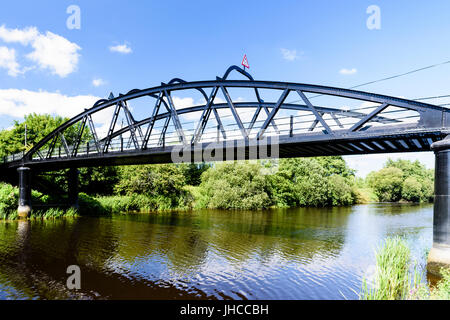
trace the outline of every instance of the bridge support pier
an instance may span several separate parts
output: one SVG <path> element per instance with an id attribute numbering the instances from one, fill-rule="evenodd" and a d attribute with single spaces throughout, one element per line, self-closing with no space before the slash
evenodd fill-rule
<path id="1" fill-rule="evenodd" d="M 79 172 L 77 168 L 70 168 L 68 172 L 68 195 L 69 205 L 74 208 L 77 209 L 79 208 L 78 190 L 78 186 L 79 178 L 78 180 Z"/>
<path id="2" fill-rule="evenodd" d="M 31 201 L 31 182 L 30 180 L 31 172 L 30 168 L 26 167 L 19 167 L 17 170 L 19 174 L 19 191 L 18 214 L 19 218 L 25 218 L 29 217 L 32 208 Z"/>
<path id="3" fill-rule="evenodd" d="M 435 192 L 434 205 L 433 228 L 433 245 L 428 257 L 428 264 L 427 269 L 431 274 L 439 275 L 441 266 L 450 268 L 450 138 L 448 137 L 443 140 L 433 143 L 431 147 L 435 154 Z"/>

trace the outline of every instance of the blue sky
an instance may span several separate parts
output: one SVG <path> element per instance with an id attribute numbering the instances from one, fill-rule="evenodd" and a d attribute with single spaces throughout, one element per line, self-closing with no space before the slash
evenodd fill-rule
<path id="1" fill-rule="evenodd" d="M 76 114 L 100 97 L 106 97 L 111 91 L 115 94 L 127 92 L 132 89 L 151 87 L 176 77 L 188 80 L 214 79 L 233 64 L 239 65 L 245 52 L 248 57 L 251 73 L 255 79 L 298 82 L 347 87 L 440 62 L 450 60 L 450 42 L 447 38 L 450 33 L 450 2 L 446 1 L 266 1 L 229 1 L 223 2 L 201 1 L 41 1 L 18 1 L 2 1 L 0 7 L 0 128 L 10 128 L 14 119 L 20 120 L 24 114 L 31 112 L 47 112 L 69 116 Z M 363 87 L 360 90 L 410 98 L 450 94 L 450 63 L 411 75 Z M 361 176 L 381 167 L 388 155 L 346 157 L 350 165 L 358 169 Z M 365 10 L 371 5 L 378 5 L 381 13 L 381 29 L 369 30 L 365 24 L 369 16 Z M 65 10 L 71 5 L 80 6 L 81 29 L 68 29 L 65 22 L 70 15 Z M 390 155 L 395 158 L 419 159 L 432 168 L 434 156 L 429 153 Z M 450 101 L 442 99 L 430 103 L 446 103 Z"/>

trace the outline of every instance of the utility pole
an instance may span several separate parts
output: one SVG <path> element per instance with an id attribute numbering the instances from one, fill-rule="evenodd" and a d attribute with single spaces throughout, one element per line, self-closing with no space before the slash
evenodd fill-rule
<path id="1" fill-rule="evenodd" d="M 25 150 L 27 147 L 27 125 L 25 122 L 25 134 L 24 139 L 25 137 L 24 141 L 25 139 L 24 143 L 25 141 Z"/>

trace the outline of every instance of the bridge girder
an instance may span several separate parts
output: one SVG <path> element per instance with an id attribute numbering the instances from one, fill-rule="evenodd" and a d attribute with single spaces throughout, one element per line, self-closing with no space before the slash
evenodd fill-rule
<path id="1" fill-rule="evenodd" d="M 66 122 L 43 139 L 21 157 L 7 161 L 6 166 L 15 167 L 22 165 L 46 167 L 45 163 L 61 163 L 65 161 L 73 163 L 97 163 L 96 159 L 116 157 L 122 160 L 127 157 L 131 159 L 148 156 L 163 149 L 169 152 L 170 147 L 167 142 L 168 130 L 171 122 L 179 144 L 192 149 L 207 142 L 231 141 L 241 141 L 248 144 L 265 136 L 278 136 L 285 147 L 304 148 L 302 152 L 292 151 L 281 156 L 285 157 L 296 155 L 307 156 L 341 154 L 355 154 L 385 152 L 430 151 L 430 144 L 445 137 L 450 129 L 449 109 L 416 101 L 348 89 L 298 83 L 263 81 L 255 81 L 249 73 L 236 66 L 231 66 L 222 77 L 215 80 L 189 82 L 176 78 L 159 86 L 141 90 L 135 89 L 128 92 L 97 101 L 93 106 Z M 349 109 L 313 104 L 308 94 L 349 99 L 373 104 L 367 108 Z M 150 115 L 136 121 L 128 104 L 141 97 L 151 97 L 156 101 Z M 206 102 L 184 108 L 176 108 L 172 94 L 190 90 L 197 90 Z M 105 137 L 99 137 L 92 116 L 107 108 L 115 108 Z M 233 101 L 229 91 L 235 89 L 249 89 L 254 92 L 254 101 Z M 186 123 L 179 118 L 201 112 L 196 126 L 191 130 L 186 129 Z M 76 136 L 70 147 L 67 142 L 66 131 L 77 124 Z M 204 133 L 211 121 L 217 125 L 217 138 L 211 140 L 211 131 Z M 125 127 L 115 129 L 121 109 L 128 123 Z M 241 109 L 252 110 L 251 121 L 242 121 L 240 113 Z M 271 91 L 274 101 L 266 101 L 261 98 L 261 90 Z M 246 80 L 227 80 L 233 70 L 244 76 Z M 226 110 L 230 112 L 233 120 L 230 125 L 220 113 Z M 292 92 L 302 103 L 285 102 Z M 83 135 L 88 127 L 90 141 L 82 143 Z M 160 131 L 155 130 L 155 123 L 161 120 L 165 123 Z M 226 98 L 222 101 L 214 102 L 219 92 Z M 120 137 L 120 148 L 112 147 L 113 142 Z M 286 116 L 276 117 L 282 112 L 291 113 L 288 121 Z M 392 116 L 395 112 L 403 112 L 404 118 Z M 158 135 L 153 146 L 149 142 L 153 135 Z M 266 117 L 259 121 L 263 109 Z M 304 129 L 298 124 L 309 124 Z M 166 112 L 161 112 L 161 105 L 165 108 Z M 58 152 L 56 147 L 58 140 L 60 145 Z M 274 129 L 268 135 L 267 129 Z M 238 128 L 228 130 L 233 125 Z M 124 136 L 129 140 L 124 143 Z"/>

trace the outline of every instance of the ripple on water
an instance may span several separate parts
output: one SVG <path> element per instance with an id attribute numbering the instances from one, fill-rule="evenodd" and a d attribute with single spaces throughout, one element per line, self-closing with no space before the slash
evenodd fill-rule
<path id="1" fill-rule="evenodd" d="M 415 246 L 414 253 L 417 257 L 430 244 L 432 231 L 430 223 L 432 206 L 414 207 L 403 206 L 392 208 L 386 205 L 366 205 L 349 208 L 301 209 L 276 210 L 259 212 L 231 212 L 213 211 L 192 213 L 124 216 L 110 219 L 84 218 L 66 222 L 34 222 L 30 224 L 0 223 L 0 299 L 70 298 L 77 299 L 125 299 L 129 298 L 146 299 L 189 299 L 204 298 L 227 299 L 334 299 L 355 298 L 367 268 L 375 262 L 373 251 L 387 235 L 403 235 Z M 73 296 L 64 288 L 67 264 L 80 264 L 86 283 L 79 296 Z"/>

